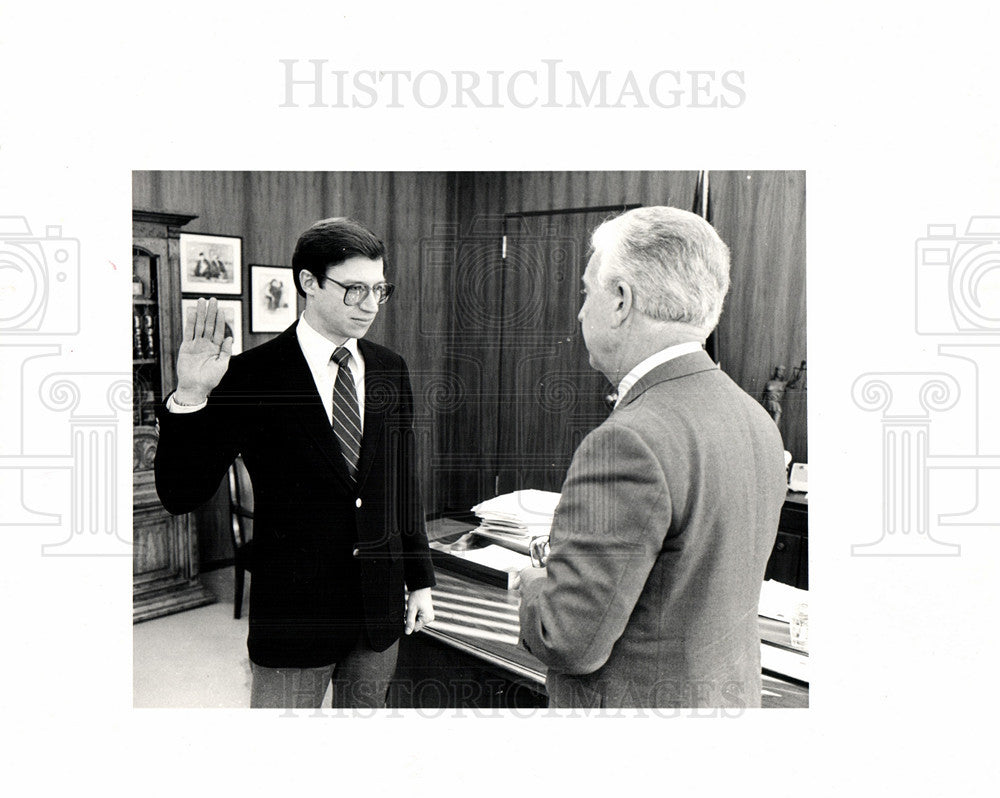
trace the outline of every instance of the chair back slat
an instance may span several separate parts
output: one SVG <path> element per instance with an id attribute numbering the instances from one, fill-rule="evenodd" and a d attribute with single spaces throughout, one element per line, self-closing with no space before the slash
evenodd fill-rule
<path id="1" fill-rule="evenodd" d="M 237 456 L 230 468 L 228 474 L 228 479 L 233 538 L 233 544 L 236 549 L 248 542 L 252 537 L 252 530 L 254 502 L 252 483 L 242 456 Z"/>

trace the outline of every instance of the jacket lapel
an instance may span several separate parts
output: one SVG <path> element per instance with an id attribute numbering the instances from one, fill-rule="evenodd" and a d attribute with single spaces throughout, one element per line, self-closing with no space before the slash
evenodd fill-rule
<path id="1" fill-rule="evenodd" d="M 358 490 L 364 485 L 372 466 L 375 453 L 381 443 L 385 419 L 386 401 L 392 394 L 394 387 L 389 385 L 389 376 L 384 363 L 373 346 L 363 339 L 359 339 L 358 346 L 365 363 L 365 400 L 364 425 L 358 467 Z"/>

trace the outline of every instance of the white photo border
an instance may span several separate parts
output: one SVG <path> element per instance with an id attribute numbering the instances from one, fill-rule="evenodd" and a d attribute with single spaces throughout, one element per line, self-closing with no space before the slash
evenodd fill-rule
<path id="1" fill-rule="evenodd" d="M 180 233 L 179 239 L 180 259 L 180 285 L 181 293 L 236 295 L 242 295 L 242 237 L 197 233 Z M 219 269 L 219 261 L 224 272 L 228 263 L 228 275 L 224 276 L 212 271 L 201 273 L 202 269 L 199 256 L 191 251 L 200 247 L 208 249 L 211 253 L 208 258 L 210 269 Z"/>

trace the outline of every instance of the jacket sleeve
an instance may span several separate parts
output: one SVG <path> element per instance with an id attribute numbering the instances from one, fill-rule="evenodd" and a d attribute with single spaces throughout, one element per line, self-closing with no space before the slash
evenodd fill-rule
<path id="1" fill-rule="evenodd" d="M 404 559 L 404 576 L 407 588 L 411 591 L 434 586 L 436 582 L 429 550 L 418 475 L 418 463 L 413 419 L 414 413 L 412 390 L 406 365 L 401 361 L 400 433 L 399 462 L 397 466 L 399 476 L 399 494 L 396 500 Z"/>
<path id="2" fill-rule="evenodd" d="M 671 513 L 671 502 L 663 470 L 649 448 L 633 430 L 606 423 L 587 436 L 574 455 L 552 524 L 547 577 L 524 583 L 520 608 L 521 644 L 546 664 L 568 674 L 586 674 L 595 671 L 608 660 L 615 642 L 620 638 L 662 548 Z"/>
<path id="3" fill-rule="evenodd" d="M 232 462 L 240 451 L 239 435 L 241 392 L 236 389 L 237 380 L 233 373 L 239 369 L 234 359 L 219 386 L 211 392 L 206 407 L 193 413 L 171 413 L 163 402 L 157 409 L 159 436 L 154 463 L 156 489 L 164 508 L 173 515 L 190 512 L 211 499 Z"/>

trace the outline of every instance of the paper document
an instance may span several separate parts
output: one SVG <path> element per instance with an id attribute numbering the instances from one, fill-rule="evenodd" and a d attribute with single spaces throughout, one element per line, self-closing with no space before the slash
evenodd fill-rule
<path id="1" fill-rule="evenodd" d="M 518 571 L 531 565 L 530 557 L 496 545 L 490 545 L 482 548 L 471 549 L 462 551 L 451 551 L 452 555 L 459 558 L 502 571 L 514 570 Z"/>
<path id="2" fill-rule="evenodd" d="M 551 527 L 553 515 L 560 498 L 560 493 L 530 489 L 526 489 L 498 496 L 478 504 L 471 509 L 481 520 L 480 530 L 524 538 L 530 538 L 548 534 Z"/>
<path id="3" fill-rule="evenodd" d="M 762 585 L 759 603 L 758 615 L 786 622 L 790 622 L 800 604 L 808 604 L 809 594 L 807 590 L 799 589 L 783 583 L 772 580 L 766 580 Z"/>

